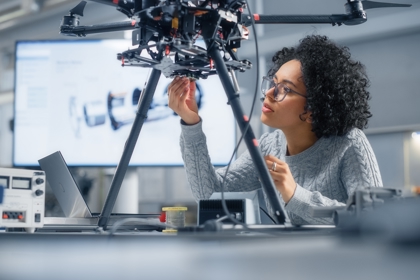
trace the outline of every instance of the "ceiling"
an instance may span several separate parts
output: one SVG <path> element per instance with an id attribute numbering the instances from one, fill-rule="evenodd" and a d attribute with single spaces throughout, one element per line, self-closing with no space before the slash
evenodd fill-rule
<path id="1" fill-rule="evenodd" d="M 52 16 L 58 16 L 60 19 L 62 15 L 66 15 L 70 9 L 76 6 L 81 0 L 0 0 L 0 32 L 4 32 L 15 28 L 27 23 L 37 23 L 41 21 L 47 20 Z M 85 14 L 93 8 L 99 9 L 100 11 L 104 8 L 114 12 L 117 17 L 119 13 L 115 11 L 115 8 L 107 5 L 103 5 L 89 1 L 85 10 Z"/>
<path id="2" fill-rule="evenodd" d="M 13 50 L 15 41 L 23 40 L 57 39 L 64 37 L 58 33 L 61 20 L 64 15 L 68 15 L 68 11 L 77 5 L 81 0 L 0 0 L 0 39 L 0 50 Z M 88 1 L 84 13 L 85 16 L 79 21 L 84 25 L 100 24 L 110 22 L 119 22 L 128 18 L 111 6 L 99 4 L 94 2 Z"/>
<path id="3" fill-rule="evenodd" d="M 66 2 L 74 2 L 76 1 L 58 0 L 0 0 L 0 29 L 13 28 L 13 26 L 19 23 L 18 19 L 21 19 L 25 17 L 30 17 L 41 14 L 45 13 L 53 9 L 58 9 L 63 6 Z"/>

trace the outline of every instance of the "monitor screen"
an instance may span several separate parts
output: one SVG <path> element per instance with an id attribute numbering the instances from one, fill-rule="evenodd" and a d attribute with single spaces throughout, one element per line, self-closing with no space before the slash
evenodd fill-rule
<path id="1" fill-rule="evenodd" d="M 14 127 L 13 165 L 25 167 L 39 166 L 38 160 L 56 151 L 60 150 L 69 166 L 117 166 L 135 117 L 138 101 L 150 73 L 151 68 L 131 67 L 121 67 L 121 63 L 117 59 L 117 54 L 131 47 L 131 40 L 60 40 L 56 41 L 20 41 L 16 43 Z M 161 76 L 130 162 L 130 166 L 174 166 L 183 165 L 179 144 L 180 128 L 180 118 L 168 107 L 167 88 L 171 80 Z M 218 76 L 214 75 L 197 81 L 197 92 L 196 96 L 206 135 L 210 157 L 214 165 L 223 165 L 227 164 L 234 150 L 236 137 L 235 119 Z"/>

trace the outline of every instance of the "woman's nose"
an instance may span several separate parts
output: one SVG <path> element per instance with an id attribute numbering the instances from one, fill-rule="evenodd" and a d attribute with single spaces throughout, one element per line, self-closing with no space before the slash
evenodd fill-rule
<path id="1" fill-rule="evenodd" d="M 265 97 L 267 97 L 271 100 L 269 101 L 275 101 L 274 94 L 274 88 L 275 87 L 271 88 L 265 92 Z"/>

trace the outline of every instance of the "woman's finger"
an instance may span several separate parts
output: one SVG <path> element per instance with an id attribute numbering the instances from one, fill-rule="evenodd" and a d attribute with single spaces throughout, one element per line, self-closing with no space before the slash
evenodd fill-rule
<path id="1" fill-rule="evenodd" d="M 177 79 L 179 80 L 174 80 L 173 82 L 168 89 L 168 93 L 169 95 L 178 96 L 182 95 L 184 92 L 184 91 L 186 84 L 182 79 Z"/>

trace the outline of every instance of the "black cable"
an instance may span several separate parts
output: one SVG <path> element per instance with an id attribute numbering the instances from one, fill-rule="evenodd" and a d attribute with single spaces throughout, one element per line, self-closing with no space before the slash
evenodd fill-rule
<path id="1" fill-rule="evenodd" d="M 255 85 L 254 96 L 252 104 L 248 122 L 235 148 L 226 168 L 221 187 L 221 194 L 222 198 L 221 201 L 223 209 L 227 217 L 234 225 L 239 224 L 243 226 L 244 228 L 249 229 L 246 224 L 241 222 L 234 218 L 233 218 L 228 209 L 224 195 L 224 190 L 225 180 L 227 176 L 229 169 L 233 159 L 236 154 L 240 144 L 243 140 L 243 138 L 250 126 L 251 121 L 252 117 L 253 111 L 257 97 L 258 92 L 259 74 L 259 51 L 255 26 L 255 23 L 248 1 L 246 0 L 247 5 L 249 14 L 252 20 L 252 24 L 251 24 L 253 32 L 255 36 L 256 62 L 257 73 L 256 77 L 257 77 Z"/>

